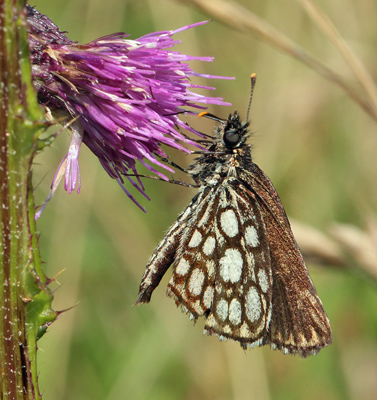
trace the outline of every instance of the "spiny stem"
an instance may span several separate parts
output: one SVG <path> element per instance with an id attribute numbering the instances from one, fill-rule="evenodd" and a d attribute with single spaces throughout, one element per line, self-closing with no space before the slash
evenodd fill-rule
<path id="1" fill-rule="evenodd" d="M 27 35 L 25 30 L 23 9 L 24 1 L 18 0 L 0 0 L 0 162 L 0 288 L 0 383 L 1 400 L 42 399 L 38 390 L 36 360 L 36 342 L 39 329 L 53 320 L 56 315 L 51 308 L 52 295 L 48 289 L 46 279 L 42 271 L 37 238 L 34 223 L 34 205 L 30 171 L 41 125 L 33 121 L 42 120 L 42 114 L 36 100 L 36 95 L 31 82 Z"/>

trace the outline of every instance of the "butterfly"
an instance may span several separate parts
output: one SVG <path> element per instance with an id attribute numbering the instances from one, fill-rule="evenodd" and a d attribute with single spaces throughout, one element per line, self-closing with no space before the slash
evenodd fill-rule
<path id="1" fill-rule="evenodd" d="M 292 232 L 289 221 L 277 192 L 267 175 L 251 160 L 251 145 L 246 142 L 250 135 L 248 122 L 243 122 L 236 111 L 223 121 L 209 113 L 201 113 L 220 122 L 207 149 L 186 169 L 199 191 L 170 228 L 149 261 L 142 279 L 136 304 L 148 303 L 154 290 L 168 269 L 172 267 L 173 273 L 166 292 L 192 319 L 205 318 L 205 333 L 218 336 L 222 340 L 238 341 L 243 349 L 256 346 L 268 345 L 273 349 L 279 349 L 285 354 L 298 354 L 303 357 L 317 354 L 320 349 L 332 343 L 332 335 L 329 320 L 311 279 L 301 253 Z M 256 75 L 252 74 L 252 94 L 255 85 Z"/>

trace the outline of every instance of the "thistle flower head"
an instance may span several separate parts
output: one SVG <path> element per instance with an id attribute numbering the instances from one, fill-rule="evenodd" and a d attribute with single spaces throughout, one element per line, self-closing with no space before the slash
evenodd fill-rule
<path id="1" fill-rule="evenodd" d="M 125 186 L 125 176 L 136 189 L 147 197 L 137 171 L 137 161 L 162 179 L 169 180 L 164 174 L 156 170 L 156 165 L 173 172 L 169 166 L 159 160 L 166 155 L 161 146 L 165 145 L 187 152 L 186 144 L 198 145 L 195 141 L 188 138 L 179 128 L 198 133 L 178 118 L 181 113 L 194 113 L 186 108 L 206 109 L 205 104 L 229 105 L 220 98 L 203 96 L 192 91 L 197 88 L 214 89 L 192 84 L 191 77 L 230 79 L 221 77 L 195 73 L 186 63 L 191 60 L 212 61 L 212 57 L 193 57 L 170 50 L 178 41 L 172 38 L 177 33 L 207 22 L 201 22 L 172 31 L 155 32 L 134 40 L 127 39 L 128 34 L 118 33 L 103 37 L 82 46 L 71 41 L 45 16 L 28 6 L 28 28 L 31 53 L 33 82 L 38 92 L 38 99 L 55 119 L 66 122 L 72 131 L 71 144 L 55 176 L 50 195 L 52 196 L 61 178 L 65 176 L 65 189 L 69 191 L 80 190 L 80 173 L 78 160 L 81 144 L 85 144 L 97 157 L 108 174 L 117 181 L 128 196 L 142 208 Z"/>

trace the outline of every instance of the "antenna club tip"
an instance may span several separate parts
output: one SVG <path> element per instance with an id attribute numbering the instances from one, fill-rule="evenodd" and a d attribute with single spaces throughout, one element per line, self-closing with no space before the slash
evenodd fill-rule
<path id="1" fill-rule="evenodd" d="M 208 114 L 208 113 L 209 112 L 205 111 L 200 113 L 196 116 L 199 117 L 197 118 L 202 117 Z"/>
<path id="2" fill-rule="evenodd" d="M 248 106 L 246 120 L 248 120 L 249 114 L 250 109 L 253 95 L 254 89 L 256 82 L 256 75 L 257 74 L 253 73 L 250 75 L 251 81 L 251 90 L 249 104 Z"/>

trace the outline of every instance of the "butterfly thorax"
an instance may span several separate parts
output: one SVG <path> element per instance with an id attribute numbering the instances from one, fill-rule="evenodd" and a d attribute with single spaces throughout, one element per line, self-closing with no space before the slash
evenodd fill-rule
<path id="1" fill-rule="evenodd" d="M 203 186 L 213 186 L 221 183 L 225 180 L 231 178 L 239 178 L 238 170 L 250 170 L 253 165 L 251 154 L 251 145 L 246 143 L 246 139 L 251 135 L 248 129 L 249 122 L 241 122 L 240 118 L 236 110 L 234 113 L 229 115 L 228 119 L 223 124 L 215 129 L 215 139 L 212 143 L 207 152 L 197 159 L 189 166 L 188 171 L 193 178 L 195 182 Z"/>

